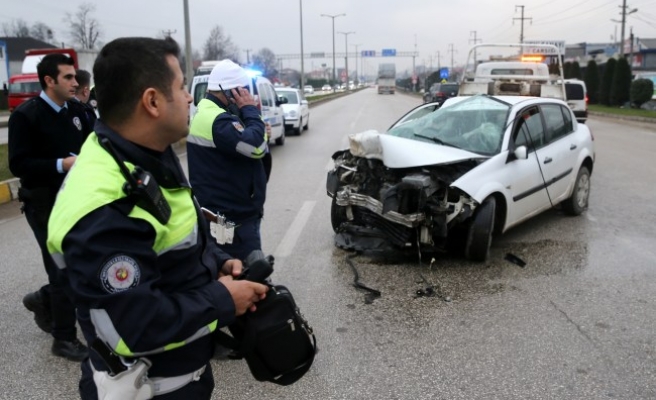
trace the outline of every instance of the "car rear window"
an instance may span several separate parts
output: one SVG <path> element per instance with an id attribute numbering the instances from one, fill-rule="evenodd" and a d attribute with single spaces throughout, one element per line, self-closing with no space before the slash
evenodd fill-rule
<path id="1" fill-rule="evenodd" d="M 459 87 L 459 85 L 455 84 L 443 84 L 441 87 L 441 91 L 444 92 L 450 93 L 452 92 L 456 92 L 457 94 Z"/>
<path id="2" fill-rule="evenodd" d="M 585 95 L 584 90 L 582 85 L 573 83 L 565 83 L 566 96 L 568 100 L 583 100 L 585 99 Z"/>

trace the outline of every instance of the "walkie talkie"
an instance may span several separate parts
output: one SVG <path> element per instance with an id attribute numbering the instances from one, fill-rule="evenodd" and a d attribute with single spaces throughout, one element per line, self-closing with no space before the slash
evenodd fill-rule
<path id="1" fill-rule="evenodd" d="M 161 224 L 165 225 L 169 221 L 171 214 L 171 209 L 160 188 L 152 174 L 135 165 L 134 171 L 130 172 L 113 147 L 109 139 L 103 137 L 100 142 L 102 146 L 106 149 L 118 165 L 120 170 L 126 181 L 123 186 L 123 190 L 129 198 L 132 196 L 137 199 L 137 206 L 144 209 L 158 220 Z"/>

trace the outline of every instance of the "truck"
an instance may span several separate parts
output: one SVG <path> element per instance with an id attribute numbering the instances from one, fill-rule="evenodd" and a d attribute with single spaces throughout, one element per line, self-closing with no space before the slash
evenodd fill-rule
<path id="1" fill-rule="evenodd" d="M 0 84 L 3 90 L 7 90 L 8 86 L 9 72 L 9 64 L 7 52 L 7 47 L 5 41 L 0 41 Z"/>
<path id="2" fill-rule="evenodd" d="M 396 68 L 394 63 L 380 63 L 379 66 L 377 81 L 378 94 L 388 93 L 393 94 L 395 93 L 396 81 Z"/>
<path id="3" fill-rule="evenodd" d="M 45 55 L 56 53 L 66 54 L 74 60 L 74 65 L 75 69 L 83 69 L 92 72 L 93 64 L 97 56 L 98 52 L 94 50 L 76 50 L 72 48 L 51 48 L 47 49 L 30 49 L 26 50 L 20 74 L 9 77 L 8 82 L 8 95 L 9 111 L 12 111 L 26 100 L 38 96 L 42 89 L 37 74 L 37 65 Z"/>

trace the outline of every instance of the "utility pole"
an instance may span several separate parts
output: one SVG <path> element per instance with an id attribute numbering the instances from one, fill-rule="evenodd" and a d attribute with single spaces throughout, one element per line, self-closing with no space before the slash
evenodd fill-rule
<path id="1" fill-rule="evenodd" d="M 437 58 L 437 66 L 438 72 L 441 68 L 440 57 L 440 51 L 438 51 L 436 52 Z"/>
<path id="2" fill-rule="evenodd" d="M 449 73 L 449 77 L 453 76 L 454 57 L 454 53 L 457 51 L 454 48 L 452 43 L 450 43 L 449 46 L 449 51 L 451 54 L 451 64 Z M 438 59 L 439 61 L 439 57 L 438 55 Z"/>
<path id="3" fill-rule="evenodd" d="M 521 9 L 521 17 L 519 18 L 513 18 L 513 23 L 515 19 L 516 20 L 520 20 L 521 21 L 520 40 L 520 44 L 523 44 L 524 40 L 524 21 L 526 20 L 530 20 L 532 24 L 532 18 L 525 18 L 524 15 L 524 10 L 525 6 L 523 5 L 516 5 L 515 8 L 515 12 L 517 11 L 517 7 Z"/>
<path id="4" fill-rule="evenodd" d="M 480 42 L 482 42 L 482 39 L 478 38 L 477 37 L 477 31 L 470 31 L 470 38 L 469 43 L 473 43 L 475 45 Z M 476 67 L 477 63 L 477 53 L 478 52 L 474 51 L 474 64 Z M 472 33 L 473 35 L 473 39 L 471 39 Z"/>
<path id="5" fill-rule="evenodd" d="M 191 84 L 193 77 L 193 64 L 192 57 L 190 25 L 189 8 L 188 0 L 184 0 L 183 3 L 184 12 L 185 36 L 185 73 L 188 84 Z"/>
<path id="6" fill-rule="evenodd" d="M 623 57 L 625 56 L 624 47 L 625 30 L 626 20 L 627 15 L 629 15 L 638 11 L 637 7 L 629 11 L 627 11 L 628 6 L 626 4 L 626 0 L 623 0 L 622 6 L 619 7 L 622 9 L 621 14 L 621 38 L 620 47 L 621 45 L 620 52 L 621 56 Z"/>
<path id="7" fill-rule="evenodd" d="M 300 38 L 301 60 L 301 71 L 300 88 L 302 92 L 304 89 L 305 82 L 304 75 L 304 60 L 303 37 L 303 25 L 302 4 L 302 0 L 299 0 L 300 22 Z"/>
<path id="8" fill-rule="evenodd" d="M 178 31 L 176 30 L 162 30 L 162 34 L 163 33 L 165 37 L 170 38 L 172 34 L 176 33 Z"/>
<path id="9" fill-rule="evenodd" d="M 246 64 L 249 65 L 250 65 L 250 53 L 252 49 L 246 49 L 243 51 L 245 51 L 247 56 L 247 60 Z"/>
<path id="10" fill-rule="evenodd" d="M 354 81 L 354 84 L 359 84 L 360 82 L 358 71 L 358 47 L 362 44 L 350 44 L 355 47 L 355 65 L 356 73 Z"/>
<path id="11" fill-rule="evenodd" d="M 332 53 L 333 57 L 333 63 L 332 84 L 334 85 L 336 80 L 336 76 L 335 47 L 335 27 L 334 22 L 335 18 L 342 16 L 346 16 L 346 14 L 342 13 L 343 14 L 331 15 L 325 14 L 321 14 L 321 16 L 326 17 L 328 17 L 332 19 L 332 39 L 333 49 Z"/>
<path id="12" fill-rule="evenodd" d="M 415 41 L 414 42 L 414 52 L 412 57 L 413 61 L 413 73 L 412 80 L 415 82 L 412 82 L 412 91 L 416 93 L 416 87 L 418 79 L 417 78 L 415 63 L 415 58 L 417 54 L 417 37 L 415 33 L 414 37 Z"/>
<path id="13" fill-rule="evenodd" d="M 348 60 L 348 44 L 347 39 L 349 34 L 353 34 L 356 32 L 352 31 L 347 31 L 349 32 L 336 32 L 339 34 L 343 34 L 345 38 L 345 67 L 346 79 L 345 83 L 346 87 L 346 90 L 348 90 L 349 82 Z"/>

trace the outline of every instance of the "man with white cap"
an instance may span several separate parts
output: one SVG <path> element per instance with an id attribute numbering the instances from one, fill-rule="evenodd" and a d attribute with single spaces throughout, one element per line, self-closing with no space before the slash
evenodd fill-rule
<path id="1" fill-rule="evenodd" d="M 198 110 L 191 124 L 187 144 L 190 181 L 200 206 L 220 215 L 216 224 L 212 224 L 212 233 L 221 249 L 236 258 L 244 260 L 252 251 L 261 249 L 260 228 L 266 189 L 265 167 L 262 161 L 268 151 L 265 126 L 255 100 L 249 91 L 252 82 L 245 70 L 230 60 L 222 60 L 213 69 L 208 79 L 208 94 L 198 105 Z"/>

